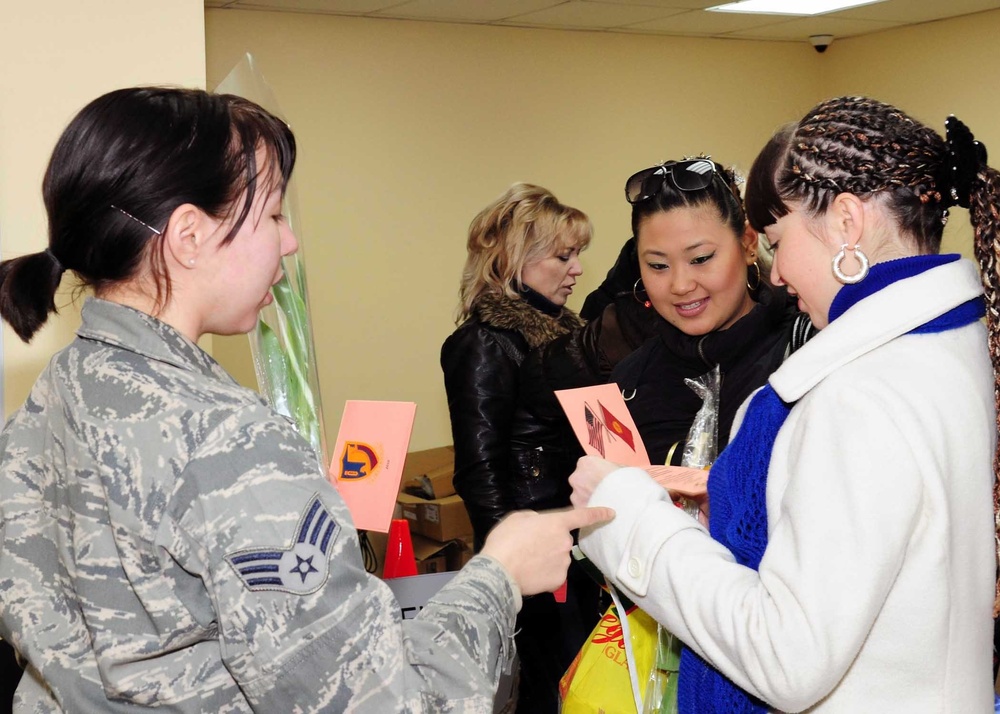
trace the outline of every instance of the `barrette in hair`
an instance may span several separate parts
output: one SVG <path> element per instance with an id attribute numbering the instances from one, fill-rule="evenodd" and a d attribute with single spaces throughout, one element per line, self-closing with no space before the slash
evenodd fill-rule
<path id="1" fill-rule="evenodd" d="M 973 135 L 963 122 L 952 115 L 945 121 L 947 152 L 946 165 L 942 174 L 943 180 L 940 188 L 943 195 L 947 197 L 946 204 L 968 208 L 970 204 L 972 184 L 982 166 L 987 164 L 987 148 L 980 142 L 974 139 Z"/>
<path id="2" fill-rule="evenodd" d="M 158 236 L 162 235 L 162 231 L 155 228 L 123 209 L 112 204 L 110 204 L 110 208 L 114 209 L 133 221 L 143 226 Z"/>

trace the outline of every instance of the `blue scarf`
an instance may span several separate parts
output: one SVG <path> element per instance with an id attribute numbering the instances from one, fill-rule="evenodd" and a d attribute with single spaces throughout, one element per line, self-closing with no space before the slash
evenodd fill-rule
<path id="1" fill-rule="evenodd" d="M 792 406 L 783 402 L 767 383 L 752 399 L 736 436 L 713 464 L 709 481 L 709 497 L 711 506 L 710 531 L 712 537 L 730 550 L 739 564 L 756 570 L 767 546 L 766 479 L 774 441 Z M 678 689 L 678 709 L 683 714 L 754 714 L 767 712 L 768 706 L 741 689 L 698 655 L 686 647 L 682 651 Z M 873 265 L 866 279 L 854 285 L 846 285 L 838 292 L 830 308 L 829 321 L 833 321 L 854 304 L 893 283 L 919 274 L 931 268 L 958 260 L 961 256 L 952 254 L 909 257 Z M 985 314 L 985 302 L 979 297 L 962 304 L 910 332 L 915 333 L 942 332 L 975 322 Z"/>

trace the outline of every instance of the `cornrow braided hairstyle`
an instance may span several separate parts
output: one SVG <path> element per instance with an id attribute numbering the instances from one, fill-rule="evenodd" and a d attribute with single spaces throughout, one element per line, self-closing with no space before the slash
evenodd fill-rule
<path id="1" fill-rule="evenodd" d="M 987 151 L 983 144 L 975 140 L 970 130 L 957 117 L 951 116 L 945 121 L 947 154 L 941 182 L 946 201 L 969 209 L 970 220 L 974 230 L 973 249 L 979 266 L 985 293 L 989 351 L 994 374 L 994 401 L 997 408 L 997 430 L 1000 431 L 1000 276 L 997 258 L 1000 253 L 1000 173 L 987 165 Z M 994 477 L 993 503 L 994 509 L 994 533 L 998 564 L 1000 564 L 1000 484 L 995 477 L 1000 474 L 1000 443 L 993 462 Z M 994 607 L 994 618 L 1000 613 L 1000 569 L 998 569 Z"/>
<path id="2" fill-rule="evenodd" d="M 914 239 L 921 253 L 937 253 L 950 206 L 968 207 L 974 234 L 974 252 L 980 267 L 987 306 L 988 345 L 994 374 L 994 397 L 998 412 L 996 428 L 1000 433 L 1000 173 L 986 165 L 986 150 L 961 122 L 952 117 L 946 122 L 948 141 L 893 106 L 863 97 L 841 97 L 819 104 L 799 122 L 781 128 L 758 155 L 749 174 L 745 201 L 749 223 L 760 232 L 790 211 L 789 202 L 799 203 L 816 214 L 822 212 L 840 191 L 863 196 L 882 194 L 901 229 Z M 995 478 L 993 494 L 996 548 L 1000 565 L 1000 479 Z M 1000 616 L 1000 577 L 997 579 L 994 617 Z M 1000 443 L 993 459 L 994 476 L 1000 476 Z"/>
<path id="3" fill-rule="evenodd" d="M 939 178 L 947 152 L 944 140 L 933 130 L 919 123 L 893 106 L 864 97 L 839 97 L 822 103 L 809 112 L 802 120 L 779 131 L 760 154 L 751 169 L 746 198 L 748 218 L 758 231 L 789 212 L 788 202 L 800 203 L 814 215 L 823 212 L 838 193 L 847 192 L 863 197 L 879 195 L 897 220 L 900 230 L 915 241 L 921 253 L 933 253 L 939 250 L 947 206 L 939 186 Z"/>
<path id="4" fill-rule="evenodd" d="M 1000 260 L 1000 192 L 1000 172 L 983 165 L 972 182 L 969 209 L 974 232 L 974 253 L 979 264 L 983 282 L 987 307 L 988 345 L 995 378 L 994 387 L 994 397 L 998 412 L 997 428 L 1000 432 Z M 1000 554 L 1000 481 L 995 480 L 993 493 L 996 541 L 998 554 Z M 994 608 L 994 618 L 1000 614 L 1000 578 L 998 578 Z M 994 458 L 994 475 L 1000 475 L 1000 443 Z"/>

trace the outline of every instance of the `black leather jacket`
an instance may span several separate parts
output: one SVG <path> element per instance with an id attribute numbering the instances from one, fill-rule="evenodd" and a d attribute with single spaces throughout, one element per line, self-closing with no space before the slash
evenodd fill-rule
<path id="1" fill-rule="evenodd" d="M 549 508 L 568 505 L 571 490 L 566 479 L 575 466 L 577 451 L 567 453 L 565 442 L 524 408 L 519 369 L 527 352 L 582 324 L 578 317 L 567 308 L 550 315 L 521 298 L 485 296 L 475 305 L 473 313 L 444 343 L 441 354 L 455 449 L 455 489 L 465 502 L 473 525 L 476 549 L 480 549 L 487 533 L 499 519 L 512 510 Z"/>

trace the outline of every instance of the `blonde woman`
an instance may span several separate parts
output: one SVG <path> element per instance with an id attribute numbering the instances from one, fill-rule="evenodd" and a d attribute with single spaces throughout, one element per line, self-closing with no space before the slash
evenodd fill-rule
<path id="1" fill-rule="evenodd" d="M 582 324 L 580 318 L 564 306 L 582 272 L 579 253 L 589 245 L 593 229 L 585 213 L 560 203 L 548 189 L 517 182 L 476 216 L 470 226 L 457 329 L 444 343 L 441 356 L 456 455 L 454 484 L 469 510 L 478 550 L 491 528 L 508 512 L 518 509 L 543 509 L 569 505 L 570 488 L 567 479 L 575 466 L 576 453 L 566 452 L 547 429 L 525 411 L 519 392 L 519 368 L 527 353 Z M 527 601 L 519 617 L 518 649 L 522 660 L 519 711 L 538 713 L 558 711 L 557 682 L 598 617 L 597 585 L 573 572 L 565 604 L 545 595 Z"/>

